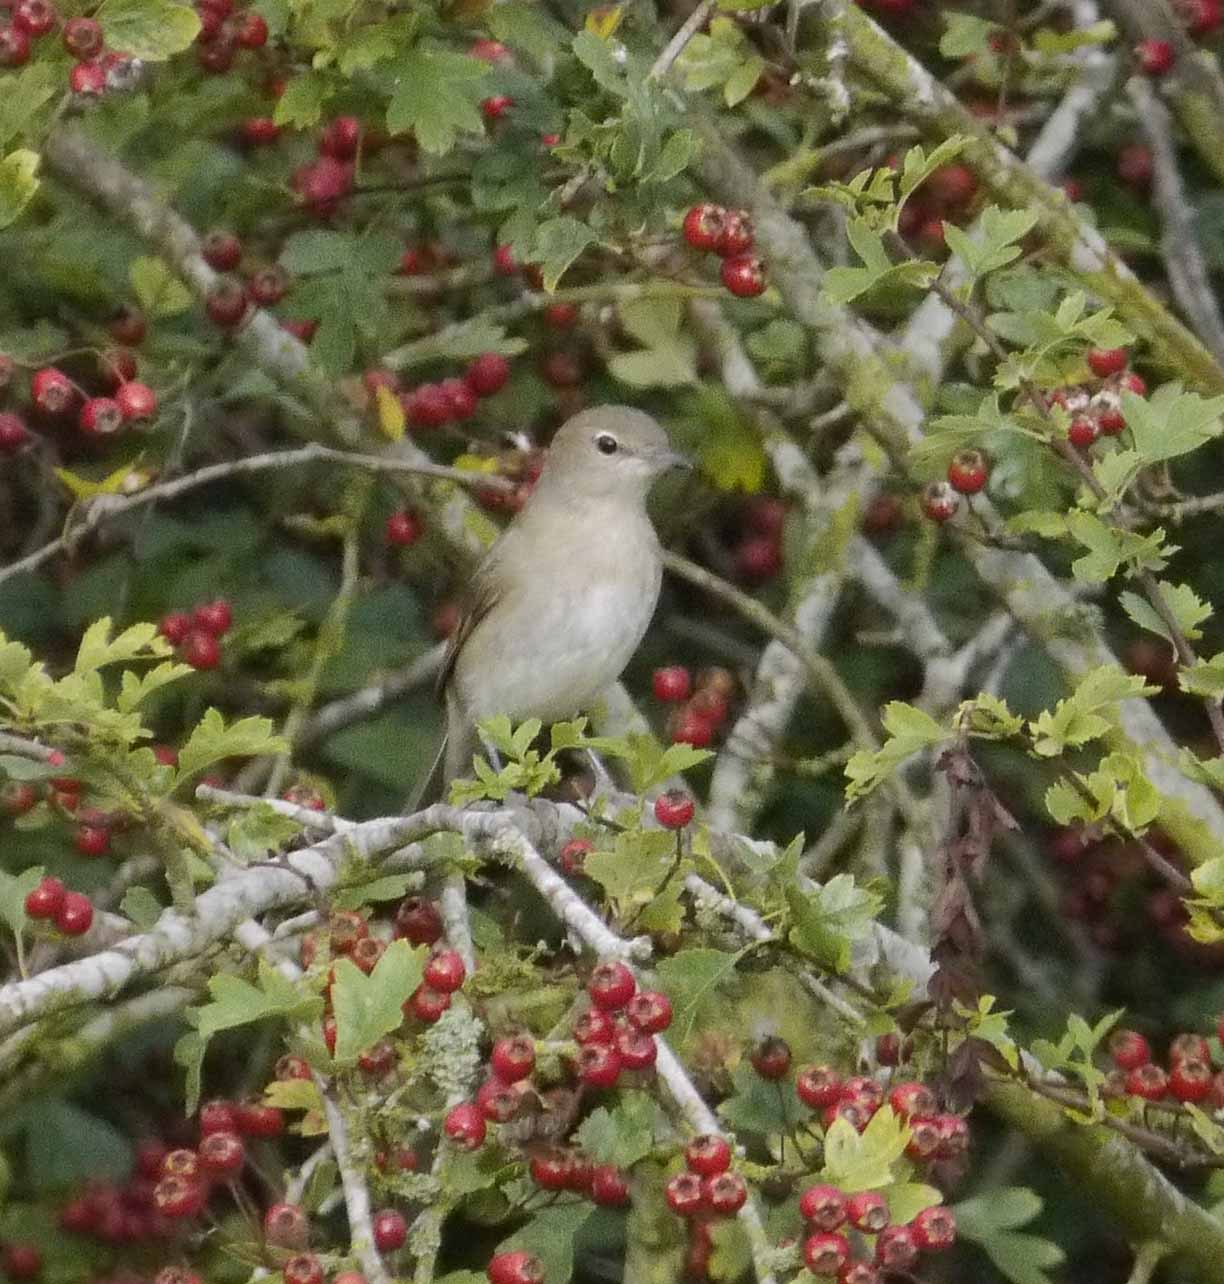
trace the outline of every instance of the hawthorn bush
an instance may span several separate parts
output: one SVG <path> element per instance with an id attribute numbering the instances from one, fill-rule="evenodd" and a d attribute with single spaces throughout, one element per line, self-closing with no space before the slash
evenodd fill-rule
<path id="1" fill-rule="evenodd" d="M 827 0 L 602 6 L 526 0 L 379 7 L 348 1 L 0 0 L 0 542 L 0 920 L 0 1267 L 9 1280 L 319 1284 L 781 1281 L 1224 1279 L 1224 634 L 1217 618 L 1224 404 L 1224 86 L 1220 0 Z M 471 778 L 422 803 L 442 724 L 430 691 L 474 561 L 531 492 L 551 430 L 581 406 L 608 401 L 649 409 L 699 464 L 655 496 L 669 579 L 654 627 L 628 673 L 589 716 L 548 728 L 493 719 Z"/>

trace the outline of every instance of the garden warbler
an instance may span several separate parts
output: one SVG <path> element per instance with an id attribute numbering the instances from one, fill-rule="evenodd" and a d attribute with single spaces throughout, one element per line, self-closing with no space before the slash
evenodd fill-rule
<path id="1" fill-rule="evenodd" d="M 533 717 L 547 723 L 582 713 L 619 677 L 647 629 L 657 602 L 661 579 L 661 551 L 645 505 L 653 481 L 669 468 L 690 466 L 687 459 L 672 448 L 663 429 L 646 413 L 622 405 L 589 408 L 568 420 L 556 433 L 534 492 L 476 569 L 439 678 L 447 708 L 445 782 L 469 773 L 477 742 L 476 723 L 503 714 L 515 724 Z"/>

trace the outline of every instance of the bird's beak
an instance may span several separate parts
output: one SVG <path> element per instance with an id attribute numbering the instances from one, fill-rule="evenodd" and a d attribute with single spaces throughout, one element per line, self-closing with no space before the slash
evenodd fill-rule
<path id="1" fill-rule="evenodd" d="M 671 448 L 660 453 L 660 463 L 666 468 L 676 468 L 690 471 L 694 469 L 695 463 L 692 457 L 687 453 Z"/>

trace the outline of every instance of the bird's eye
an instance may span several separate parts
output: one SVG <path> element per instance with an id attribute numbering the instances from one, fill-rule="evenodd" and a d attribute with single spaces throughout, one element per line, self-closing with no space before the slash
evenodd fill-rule
<path id="1" fill-rule="evenodd" d="M 617 452 L 618 448 L 618 443 L 616 439 L 609 434 L 600 434 L 596 439 L 596 444 L 599 451 L 605 455 L 611 455 Z"/>

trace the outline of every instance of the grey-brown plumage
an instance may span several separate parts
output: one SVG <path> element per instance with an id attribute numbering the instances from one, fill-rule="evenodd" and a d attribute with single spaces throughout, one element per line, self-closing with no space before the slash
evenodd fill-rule
<path id="1" fill-rule="evenodd" d="M 516 723 L 535 716 L 545 722 L 571 717 L 588 708 L 619 677 L 647 629 L 657 601 L 661 577 L 660 549 L 645 506 L 651 484 L 664 470 L 687 462 L 672 449 L 662 428 L 650 416 L 629 407 L 603 406 L 580 412 L 557 431 L 535 491 L 474 572 L 440 678 L 447 705 L 446 782 L 470 772 L 478 721 L 503 713 Z"/>

